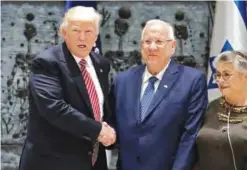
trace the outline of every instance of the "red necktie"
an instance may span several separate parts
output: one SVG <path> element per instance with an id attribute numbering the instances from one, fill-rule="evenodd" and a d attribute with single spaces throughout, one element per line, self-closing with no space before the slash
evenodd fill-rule
<path id="1" fill-rule="evenodd" d="M 81 67 L 81 73 L 85 83 L 89 97 L 91 105 L 93 110 L 93 114 L 96 121 L 100 121 L 100 109 L 99 100 L 95 86 L 91 77 L 89 73 L 86 69 L 86 60 L 82 59 L 79 63 Z M 97 160 L 99 147 L 99 142 L 96 142 L 93 148 L 92 161 L 93 166 Z"/>

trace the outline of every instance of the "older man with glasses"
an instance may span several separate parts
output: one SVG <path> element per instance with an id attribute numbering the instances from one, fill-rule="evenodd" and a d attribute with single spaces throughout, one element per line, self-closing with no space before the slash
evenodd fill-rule
<path id="1" fill-rule="evenodd" d="M 204 74 L 198 70 L 185 66 L 177 64 L 171 58 L 175 51 L 176 45 L 172 26 L 164 21 L 158 20 L 149 20 L 146 24 L 142 32 L 140 44 L 141 46 L 142 58 L 145 64 L 131 68 L 126 71 L 121 73 L 116 77 L 113 85 L 111 102 L 114 103 L 114 107 L 116 130 L 119 138 L 120 154 L 120 161 L 121 169 L 126 170 L 191 170 L 194 164 L 195 158 L 195 140 L 203 118 L 203 114 L 207 106 L 207 91 L 206 78 Z"/>

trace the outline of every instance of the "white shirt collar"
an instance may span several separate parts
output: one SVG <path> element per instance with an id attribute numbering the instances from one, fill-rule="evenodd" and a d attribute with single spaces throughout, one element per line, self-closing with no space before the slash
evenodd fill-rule
<path id="1" fill-rule="evenodd" d="M 89 55 L 84 58 L 82 59 L 85 59 L 87 64 L 85 65 L 88 66 L 92 66 L 92 64 L 93 66 L 92 61 Z M 82 58 L 78 57 L 73 54 L 72 55 L 74 58 L 77 64 L 80 65 L 79 62 L 80 62 Z"/>
<path id="2" fill-rule="evenodd" d="M 155 77 L 160 81 L 162 78 L 165 72 L 169 65 L 171 60 L 169 60 L 167 64 Z M 144 83 L 146 83 L 149 79 L 149 78 L 153 76 L 148 70 L 146 66 L 144 73 L 143 82 Z"/>

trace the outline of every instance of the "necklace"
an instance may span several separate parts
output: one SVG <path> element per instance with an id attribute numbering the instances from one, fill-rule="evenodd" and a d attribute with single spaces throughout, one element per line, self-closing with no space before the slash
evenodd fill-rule
<path id="1" fill-rule="evenodd" d="M 220 121 L 227 122 L 229 117 L 229 122 L 232 123 L 240 123 L 246 120 L 247 120 L 247 105 L 243 106 L 235 106 L 227 102 L 223 96 L 220 100 L 220 104 L 223 109 L 224 109 L 223 113 L 218 113 L 218 117 Z M 228 115 L 229 110 L 231 113 L 230 118 Z"/>

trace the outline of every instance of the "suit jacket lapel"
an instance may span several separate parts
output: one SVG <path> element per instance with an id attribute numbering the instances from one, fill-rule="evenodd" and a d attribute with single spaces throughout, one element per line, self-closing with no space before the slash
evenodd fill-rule
<path id="1" fill-rule="evenodd" d="M 136 113 L 135 116 L 137 122 L 140 123 L 140 96 L 142 84 L 142 79 L 145 68 L 145 65 L 141 65 L 139 69 L 135 71 L 133 76 L 130 76 L 131 81 L 129 82 L 131 82 L 130 87 L 133 87 L 133 91 L 128 93 L 132 93 L 134 101 L 133 103 L 134 113 Z"/>
<path id="2" fill-rule="evenodd" d="M 74 81 L 77 87 L 77 89 L 81 95 L 84 100 L 83 100 L 86 104 L 88 108 L 92 114 L 93 117 L 92 105 L 91 107 L 91 105 L 89 97 L 84 80 L 81 74 L 81 70 L 79 69 L 78 65 L 73 57 L 67 48 L 66 44 L 64 42 L 62 46 L 63 53 L 63 57 L 61 57 L 61 62 L 62 60 L 65 65 L 65 69 L 66 68 L 68 67 L 69 71 L 73 81 Z"/>
<path id="3" fill-rule="evenodd" d="M 149 117 L 150 117 L 153 112 L 153 111 L 165 97 L 169 92 L 171 92 L 173 84 L 174 84 L 177 79 L 179 74 L 177 74 L 178 72 L 178 65 L 172 60 L 169 65 L 163 76 L 158 88 L 147 111 L 147 115 L 144 120 L 143 122 Z"/>

